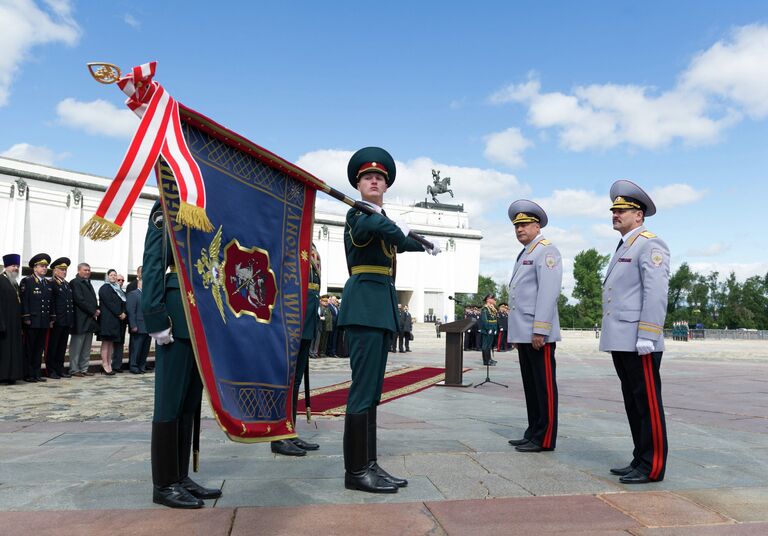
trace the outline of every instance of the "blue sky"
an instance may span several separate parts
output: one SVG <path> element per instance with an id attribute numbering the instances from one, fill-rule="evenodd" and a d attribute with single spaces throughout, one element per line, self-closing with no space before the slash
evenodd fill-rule
<path id="1" fill-rule="evenodd" d="M 519 248 L 506 214 L 509 203 L 524 196 L 541 202 L 551 218 L 545 232 L 563 251 L 568 273 L 573 255 L 591 246 L 610 254 L 619 236 L 610 227 L 607 191 L 615 179 L 631 178 L 652 193 L 660 212 L 646 224 L 669 243 L 675 267 L 684 261 L 704 272 L 733 270 L 741 277 L 768 272 L 768 240 L 762 231 L 768 157 L 768 3 L 757 1 L 593 2 L 233 2 L 65 1 L 0 0 L 0 155 L 108 176 L 116 171 L 137 121 L 123 105 L 122 92 L 93 82 L 85 70 L 86 61 L 111 61 L 126 69 L 149 60 L 158 60 L 157 79 L 179 100 L 351 194 L 344 175 L 350 152 L 368 144 L 386 147 L 399 162 L 398 180 L 387 195 L 389 201 L 422 201 L 432 167 L 451 177 L 456 199 L 471 211 L 473 226 L 484 230 L 480 272 L 505 281 Z M 323 200 L 321 208 L 343 210 L 335 201 Z"/>

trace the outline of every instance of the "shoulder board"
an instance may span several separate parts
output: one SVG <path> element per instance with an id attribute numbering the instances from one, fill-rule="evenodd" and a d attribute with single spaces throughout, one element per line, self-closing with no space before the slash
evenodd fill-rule
<path id="1" fill-rule="evenodd" d="M 655 238 L 658 236 L 648 231 L 644 231 L 640 233 L 640 236 L 642 236 L 646 238 Z"/>
<path id="2" fill-rule="evenodd" d="M 547 246 L 545 245 L 549 245 L 552 243 L 547 239 L 542 239 L 540 242 L 541 244 Z"/>

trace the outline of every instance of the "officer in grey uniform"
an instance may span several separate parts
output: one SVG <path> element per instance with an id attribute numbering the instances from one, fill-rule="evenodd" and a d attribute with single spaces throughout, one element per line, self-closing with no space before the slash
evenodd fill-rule
<path id="1" fill-rule="evenodd" d="M 560 328 L 557 304 L 562 284 L 562 263 L 560 251 L 548 240 L 541 235 L 541 229 L 549 223 L 546 213 L 538 204 L 528 200 L 517 200 L 509 206 L 508 215 L 514 225 L 517 239 L 524 247 L 517 258 L 512 277 L 509 284 L 508 341 L 517 347 L 527 408 L 528 426 L 522 438 L 508 441 L 518 452 L 537 452 L 554 450 L 556 445 L 558 414 L 558 397 L 555 355 L 556 341 L 560 341 Z"/>
<path id="2" fill-rule="evenodd" d="M 609 265 L 603 287 L 602 300 L 603 316 L 599 350 L 610 352 L 619 378 L 634 446 L 632 461 L 626 467 L 610 469 L 611 473 L 621 476 L 620 483 L 637 484 L 663 480 L 668 449 L 664 410 L 662 401 L 659 369 L 664 348 L 663 331 L 667 307 L 670 258 L 669 249 L 663 241 L 644 227 L 644 219 L 657 213 L 653 201 L 638 185 L 626 180 L 619 180 L 613 184 L 610 191 L 613 228 L 623 235 Z"/>

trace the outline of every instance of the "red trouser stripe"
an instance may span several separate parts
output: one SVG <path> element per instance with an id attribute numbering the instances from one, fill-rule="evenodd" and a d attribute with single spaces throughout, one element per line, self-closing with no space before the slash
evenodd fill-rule
<path id="1" fill-rule="evenodd" d="M 647 398 L 648 398 L 649 414 L 651 420 L 653 455 L 652 467 L 649 476 L 652 479 L 657 479 L 661 471 L 661 467 L 663 455 L 663 440 L 661 432 L 661 427 L 658 403 L 657 401 L 651 354 L 647 354 L 642 356 L 643 365 L 645 374 Z"/>
<path id="2" fill-rule="evenodd" d="M 551 448 L 554 419 L 554 401 L 553 382 L 551 362 L 551 347 L 550 343 L 546 343 L 544 347 L 545 375 L 547 395 L 547 405 L 548 423 L 542 445 L 543 448 Z"/>
<path id="3" fill-rule="evenodd" d="M 500 352 L 501 350 L 500 346 L 501 344 L 501 339 L 502 333 L 503 332 L 499 331 L 497 339 L 497 351 Z"/>

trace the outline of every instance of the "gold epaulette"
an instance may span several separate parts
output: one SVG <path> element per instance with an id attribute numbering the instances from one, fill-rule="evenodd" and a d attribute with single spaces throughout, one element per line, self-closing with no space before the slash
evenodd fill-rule
<path id="1" fill-rule="evenodd" d="M 640 236 L 642 236 L 646 238 L 655 238 L 658 236 L 648 231 L 644 231 L 640 233 Z"/>
<path id="2" fill-rule="evenodd" d="M 552 243 L 547 239 L 543 239 L 539 242 L 543 245 L 549 245 Z"/>

